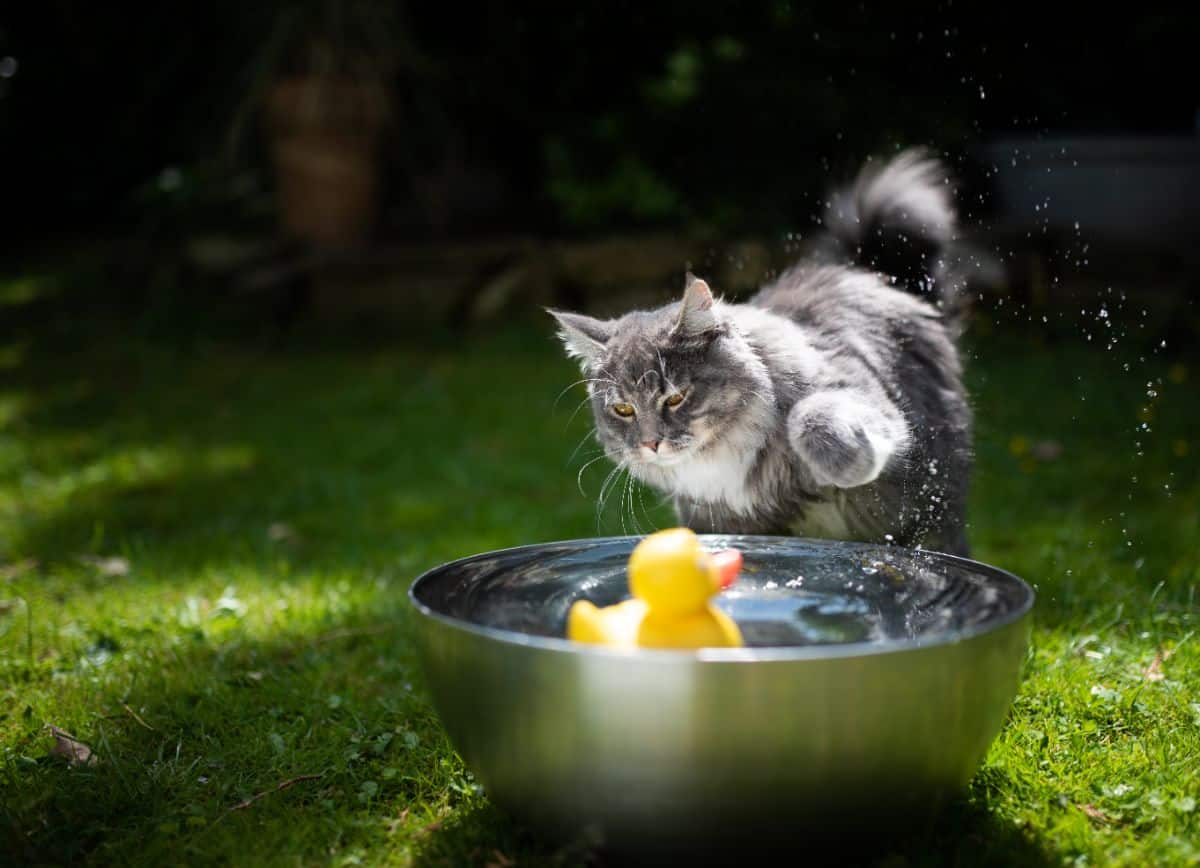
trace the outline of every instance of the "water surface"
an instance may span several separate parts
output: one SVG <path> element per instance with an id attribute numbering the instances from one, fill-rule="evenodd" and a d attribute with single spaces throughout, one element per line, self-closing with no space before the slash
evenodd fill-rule
<path id="1" fill-rule="evenodd" d="M 828 645 L 923 638 L 961 630 L 1020 609 L 1027 598 L 1027 589 L 1016 578 L 970 561 L 894 547 L 788 538 L 705 536 L 705 545 L 711 549 L 734 547 L 744 552 L 745 566 L 736 584 L 715 600 L 739 624 L 748 645 L 767 646 Z M 636 539 L 618 538 L 554 543 L 486 554 L 450 564 L 428 574 L 414 592 L 417 599 L 441 613 L 479 625 L 540 636 L 563 637 L 568 609 L 582 598 L 604 607 L 629 597 L 625 565 Z"/>

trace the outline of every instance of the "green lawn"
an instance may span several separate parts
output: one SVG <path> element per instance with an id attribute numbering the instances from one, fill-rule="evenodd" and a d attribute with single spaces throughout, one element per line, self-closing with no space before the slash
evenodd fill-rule
<path id="1" fill-rule="evenodd" d="M 0 860 L 0 864 L 164 865 L 179 861 L 228 864 L 571 864 L 582 856 L 541 846 L 494 810 L 449 745 L 428 703 L 409 639 L 404 590 L 419 572 L 443 560 L 505 545 L 623 531 L 617 498 L 598 519 L 594 501 L 606 468 L 595 463 L 576 486 L 576 471 L 589 455 L 586 410 L 572 418 L 579 387 L 554 400 L 576 376 L 542 320 L 453 337 L 171 341 L 136 332 L 7 315 L 0 305 Z M 1084 339 L 1043 347 L 1011 328 L 973 338 L 970 367 L 980 431 L 971 534 L 977 556 L 1027 577 L 1041 590 L 1027 675 L 1009 721 L 967 795 L 933 827 L 893 844 L 886 865 L 1193 864 L 1200 862 L 1200 662 L 1196 586 L 1200 581 L 1199 360 L 1119 345 L 1112 352 Z M 51 724 L 87 743 L 95 762 L 72 764 L 56 753 Z M 669 519 L 648 497 L 637 524 Z M 4 297 L 14 312 L 35 293 L 15 287 Z"/>

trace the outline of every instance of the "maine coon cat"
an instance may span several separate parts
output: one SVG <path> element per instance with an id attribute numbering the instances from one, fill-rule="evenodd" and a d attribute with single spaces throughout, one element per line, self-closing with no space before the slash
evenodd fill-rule
<path id="1" fill-rule="evenodd" d="M 600 442 L 608 457 L 639 479 L 673 498 L 680 522 L 700 532 L 784 534 L 897 543 L 966 555 L 965 506 L 971 462 L 971 417 L 955 343 L 961 286 L 952 255 L 955 215 L 947 176 L 939 163 L 919 151 L 907 151 L 880 167 L 868 165 L 851 186 L 830 196 L 816 254 L 790 268 L 743 305 L 718 301 L 705 281 L 689 274 L 681 302 L 607 321 L 554 310 L 566 351 L 581 364 Z"/>

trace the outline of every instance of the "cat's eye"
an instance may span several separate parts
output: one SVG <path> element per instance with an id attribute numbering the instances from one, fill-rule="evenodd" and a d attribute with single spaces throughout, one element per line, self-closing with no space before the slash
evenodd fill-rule
<path id="1" fill-rule="evenodd" d="M 635 410 L 632 405 L 625 403 L 617 403 L 612 406 L 612 410 L 619 416 L 625 418 L 631 417 L 635 414 Z"/>
<path id="2" fill-rule="evenodd" d="M 666 398 L 665 402 L 665 406 L 672 409 L 682 403 L 684 399 L 684 395 L 680 393 L 675 393 Z"/>

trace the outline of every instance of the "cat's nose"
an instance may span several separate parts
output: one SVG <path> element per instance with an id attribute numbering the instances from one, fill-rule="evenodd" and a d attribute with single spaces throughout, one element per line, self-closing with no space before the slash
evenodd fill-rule
<path id="1" fill-rule="evenodd" d="M 642 445 L 644 446 L 653 452 L 657 452 L 660 442 L 657 438 L 652 440 L 643 441 Z"/>

